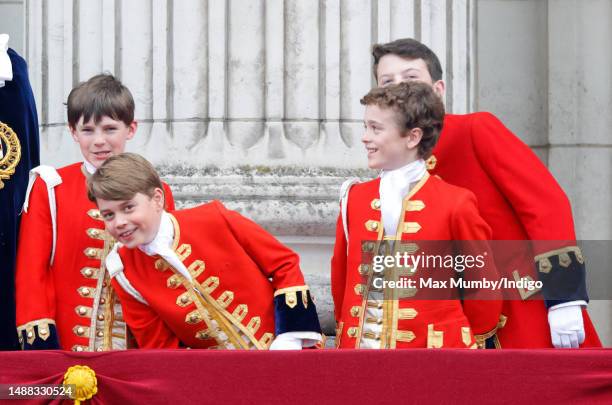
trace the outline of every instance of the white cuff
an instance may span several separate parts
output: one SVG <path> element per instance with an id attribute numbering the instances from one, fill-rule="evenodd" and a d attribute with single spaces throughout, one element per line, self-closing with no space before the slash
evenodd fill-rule
<path id="1" fill-rule="evenodd" d="M 313 346 L 322 340 L 322 337 L 320 333 L 312 332 L 288 332 L 277 335 L 270 347 L 270 350 L 299 350 L 305 347 Z"/>

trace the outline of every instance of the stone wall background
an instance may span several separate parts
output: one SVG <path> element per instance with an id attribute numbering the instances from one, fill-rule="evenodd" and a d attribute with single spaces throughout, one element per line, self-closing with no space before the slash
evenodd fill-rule
<path id="1" fill-rule="evenodd" d="M 612 240 L 612 190 L 610 183 L 612 160 L 612 137 L 608 131 L 612 119 L 611 38 L 612 0 L 215 0 L 0 0 L 0 30 L 11 33 L 13 46 L 28 60 L 41 123 L 42 157 L 45 164 L 63 165 L 79 159 L 79 151 L 67 133 L 64 102 L 73 85 L 104 70 L 116 74 L 132 90 L 137 104 L 138 134 L 127 148 L 153 160 L 173 189 L 179 206 L 188 206 L 216 198 L 258 222 L 301 254 L 304 273 L 315 289 L 325 329 L 332 331 L 329 266 L 338 207 L 338 186 L 349 176 L 371 177 L 360 142 L 362 110 L 358 100 L 373 85 L 369 45 L 411 35 L 423 41 L 440 56 L 448 86 L 446 109 L 458 113 L 484 109 L 496 114 L 541 157 L 566 191 L 573 204 L 578 238 Z M 611 302 L 592 301 L 589 309 L 607 346 L 612 345 Z"/>

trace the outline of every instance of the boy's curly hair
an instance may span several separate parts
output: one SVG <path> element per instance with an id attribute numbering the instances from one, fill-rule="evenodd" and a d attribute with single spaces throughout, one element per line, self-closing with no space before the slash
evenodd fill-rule
<path id="1" fill-rule="evenodd" d="M 414 128 L 419 128 L 424 132 L 418 148 L 419 156 L 424 159 L 429 157 L 436 143 L 443 126 L 445 111 L 441 98 L 436 94 L 431 86 L 425 83 L 414 81 L 410 81 L 384 87 L 374 88 L 360 100 L 362 105 L 376 105 L 382 108 L 392 108 L 396 113 L 397 123 L 403 134 Z"/>

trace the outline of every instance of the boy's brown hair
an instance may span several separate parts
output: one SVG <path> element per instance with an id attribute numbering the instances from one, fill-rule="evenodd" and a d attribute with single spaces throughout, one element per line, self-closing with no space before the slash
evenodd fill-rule
<path id="1" fill-rule="evenodd" d="M 67 102 L 67 117 L 70 128 L 75 128 L 81 117 L 83 117 L 83 123 L 89 122 L 92 116 L 96 124 L 101 120 L 103 116 L 107 116 L 115 120 L 124 122 L 128 127 L 134 120 L 134 113 L 135 107 L 134 100 L 130 91 L 117 79 L 113 75 L 107 74 L 99 74 L 86 81 L 81 83 L 71 90 Z"/>
<path id="2" fill-rule="evenodd" d="M 382 108 L 390 108 L 394 110 L 398 126 L 402 132 L 402 136 L 408 131 L 414 128 L 420 128 L 423 133 L 421 140 L 418 146 L 418 153 L 421 158 L 425 159 L 429 157 L 436 143 L 443 126 L 445 110 L 441 99 L 428 84 L 415 81 L 410 81 L 384 87 L 374 88 L 359 101 L 364 105 L 376 105 Z"/>
<path id="3" fill-rule="evenodd" d="M 162 182 L 153 165 L 140 155 L 133 153 L 123 153 L 108 158 L 95 173 L 88 178 L 87 183 L 87 191 L 89 200 L 96 203 L 96 198 L 100 198 L 113 201 L 126 200 L 132 199 L 138 192 L 146 195 L 152 198 L 155 188 L 163 189 Z"/>
<path id="4" fill-rule="evenodd" d="M 443 71 L 439 59 L 433 51 L 425 45 L 418 41 L 411 38 L 405 38 L 382 44 L 375 44 L 372 48 L 372 54 L 374 59 L 373 70 L 374 77 L 377 79 L 377 69 L 380 59 L 384 56 L 388 54 L 396 55 L 402 58 L 411 60 L 416 59 L 421 59 L 425 62 L 433 82 L 437 82 L 438 80 L 442 80 Z"/>

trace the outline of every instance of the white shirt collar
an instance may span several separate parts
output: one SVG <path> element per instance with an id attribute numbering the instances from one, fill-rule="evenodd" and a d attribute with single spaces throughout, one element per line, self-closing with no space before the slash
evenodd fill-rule
<path id="1" fill-rule="evenodd" d="M 411 162 L 406 165 L 396 169 L 390 170 L 382 170 L 380 176 L 385 177 L 391 176 L 396 177 L 403 178 L 410 183 L 420 180 L 425 173 L 426 169 L 425 161 L 422 159 L 418 159 L 412 162 Z"/>
<path id="2" fill-rule="evenodd" d="M 427 171 L 424 159 L 419 159 L 397 169 L 386 171 L 382 171 L 380 175 L 381 179 L 379 188 L 379 192 L 381 203 L 381 216 L 386 235 L 392 236 L 396 234 L 397 226 L 399 222 L 402 208 L 403 200 L 408 193 L 412 184 L 421 180 Z"/>
<path id="3" fill-rule="evenodd" d="M 97 168 L 92 164 L 86 160 L 84 160 L 84 166 L 86 170 L 89 174 L 93 174 L 96 172 Z"/>
<path id="4" fill-rule="evenodd" d="M 8 48 L 9 34 L 0 34 L 0 88 L 4 86 L 6 81 L 10 81 L 13 80 L 13 71 L 11 61 L 9 56 L 7 52 Z"/>
<path id="5" fill-rule="evenodd" d="M 137 247 L 146 254 L 152 256 L 166 251 L 166 250 L 171 248 L 174 237 L 174 227 L 170 216 L 167 212 L 163 211 L 158 232 L 152 241 L 146 244 L 140 245 Z"/>
<path id="6" fill-rule="evenodd" d="M 170 216 L 167 212 L 163 211 L 158 231 L 154 239 L 149 243 L 138 246 L 141 251 L 150 256 L 156 255 L 156 254 L 162 257 L 179 273 L 192 283 L 193 279 L 189 271 L 172 248 L 174 237 L 174 226 Z"/>

